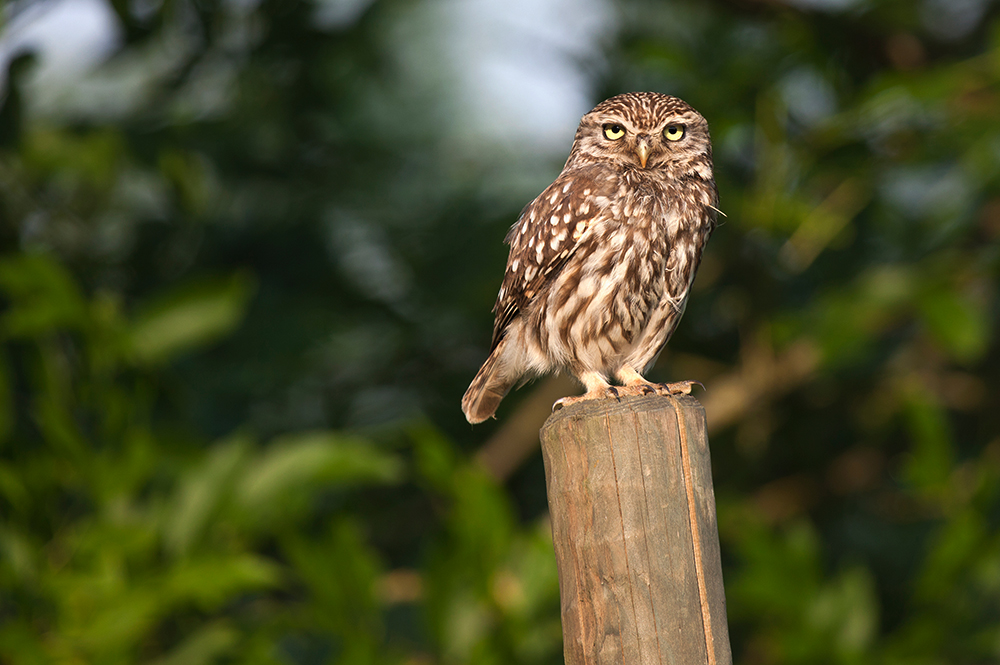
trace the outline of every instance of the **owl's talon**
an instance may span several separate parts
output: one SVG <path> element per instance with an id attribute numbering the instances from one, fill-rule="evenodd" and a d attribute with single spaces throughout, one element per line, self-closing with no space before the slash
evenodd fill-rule
<path id="1" fill-rule="evenodd" d="M 613 386 L 608 386 L 607 391 L 619 402 L 621 401 L 621 397 L 618 389 Z"/>
<path id="2" fill-rule="evenodd" d="M 705 387 L 700 381 L 694 380 L 686 380 L 673 383 L 662 383 L 657 385 L 666 392 L 663 394 L 676 395 L 690 395 L 695 384 L 705 391 Z"/>

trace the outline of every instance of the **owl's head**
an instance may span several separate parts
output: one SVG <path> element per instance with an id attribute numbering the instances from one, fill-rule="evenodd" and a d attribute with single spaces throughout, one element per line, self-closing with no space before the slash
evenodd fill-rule
<path id="1" fill-rule="evenodd" d="M 601 103 L 583 117 L 577 131 L 567 168 L 597 162 L 611 162 L 643 169 L 675 168 L 691 162 L 704 162 L 711 168 L 711 145 L 707 122 L 696 110 L 678 98 L 658 93 L 637 92 L 618 95 Z"/>

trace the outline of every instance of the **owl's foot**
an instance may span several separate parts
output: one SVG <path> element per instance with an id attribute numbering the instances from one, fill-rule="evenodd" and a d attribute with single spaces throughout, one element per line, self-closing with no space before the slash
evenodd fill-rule
<path id="1" fill-rule="evenodd" d="M 617 391 L 619 395 L 624 396 L 667 395 L 686 395 L 690 394 L 694 385 L 698 385 L 704 389 L 704 386 L 698 381 L 684 381 L 673 383 L 654 383 L 641 380 L 620 387 Z"/>
<path id="2" fill-rule="evenodd" d="M 681 382 L 656 384 L 658 394 L 671 395 L 690 395 L 695 384 L 705 391 L 705 387 L 700 381 L 694 380 L 679 381 Z"/>
<path id="3" fill-rule="evenodd" d="M 695 383 L 703 389 L 704 385 L 697 381 L 684 381 L 673 383 L 651 383 L 629 365 L 625 365 L 617 372 L 617 377 L 623 384 L 622 393 L 629 395 L 647 395 L 651 394 L 670 395 L 690 394 Z"/>
<path id="4" fill-rule="evenodd" d="M 589 390 L 584 395 L 565 397 L 558 400 L 553 404 L 552 411 L 554 412 L 566 406 L 589 400 L 596 400 L 613 398 L 620 401 L 622 396 L 644 396 L 653 394 L 667 396 L 690 395 L 695 384 L 705 390 L 704 385 L 695 379 L 671 383 L 664 383 L 638 382 L 619 387 L 611 386 L 605 386 Z"/>
<path id="5" fill-rule="evenodd" d="M 589 400 L 609 399 L 613 398 L 619 401 L 622 395 L 627 393 L 623 392 L 623 388 L 608 385 L 589 390 L 582 395 L 576 396 L 570 396 L 561 398 L 553 404 L 552 411 L 554 412 L 566 406 Z"/>
<path id="6" fill-rule="evenodd" d="M 651 383 L 643 380 L 627 384 L 617 389 L 619 395 L 630 396 L 642 396 L 654 394 L 659 394 L 663 391 L 660 384 Z"/>

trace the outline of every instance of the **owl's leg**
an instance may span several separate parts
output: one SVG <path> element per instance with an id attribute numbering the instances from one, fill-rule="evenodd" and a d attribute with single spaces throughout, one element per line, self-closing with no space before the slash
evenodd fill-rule
<path id="1" fill-rule="evenodd" d="M 616 376 L 623 385 L 621 393 L 631 395 L 656 394 L 667 395 L 690 394 L 695 383 L 705 389 L 699 381 L 683 381 L 672 383 L 653 383 L 647 380 L 629 365 L 625 365 L 617 372 Z"/>
<path id="2" fill-rule="evenodd" d="M 649 394 L 658 392 L 657 384 L 650 382 L 643 377 L 632 367 L 625 365 L 616 372 L 616 377 L 622 384 L 624 389 L 630 394 Z"/>
<path id="3" fill-rule="evenodd" d="M 565 406 L 587 400 L 614 398 L 619 398 L 621 389 L 616 388 L 610 385 L 603 375 L 597 372 L 589 371 L 585 371 L 580 373 L 577 377 L 586 387 L 586 392 L 582 395 L 562 398 L 556 401 L 553 405 L 553 412 Z"/>

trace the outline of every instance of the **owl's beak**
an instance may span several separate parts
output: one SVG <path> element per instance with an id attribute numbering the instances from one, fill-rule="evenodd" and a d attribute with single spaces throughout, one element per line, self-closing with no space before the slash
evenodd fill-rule
<path id="1" fill-rule="evenodd" d="M 636 153 L 640 162 L 641 167 L 645 169 L 650 152 L 650 146 L 648 142 L 640 138 L 640 139 L 636 147 Z"/>

